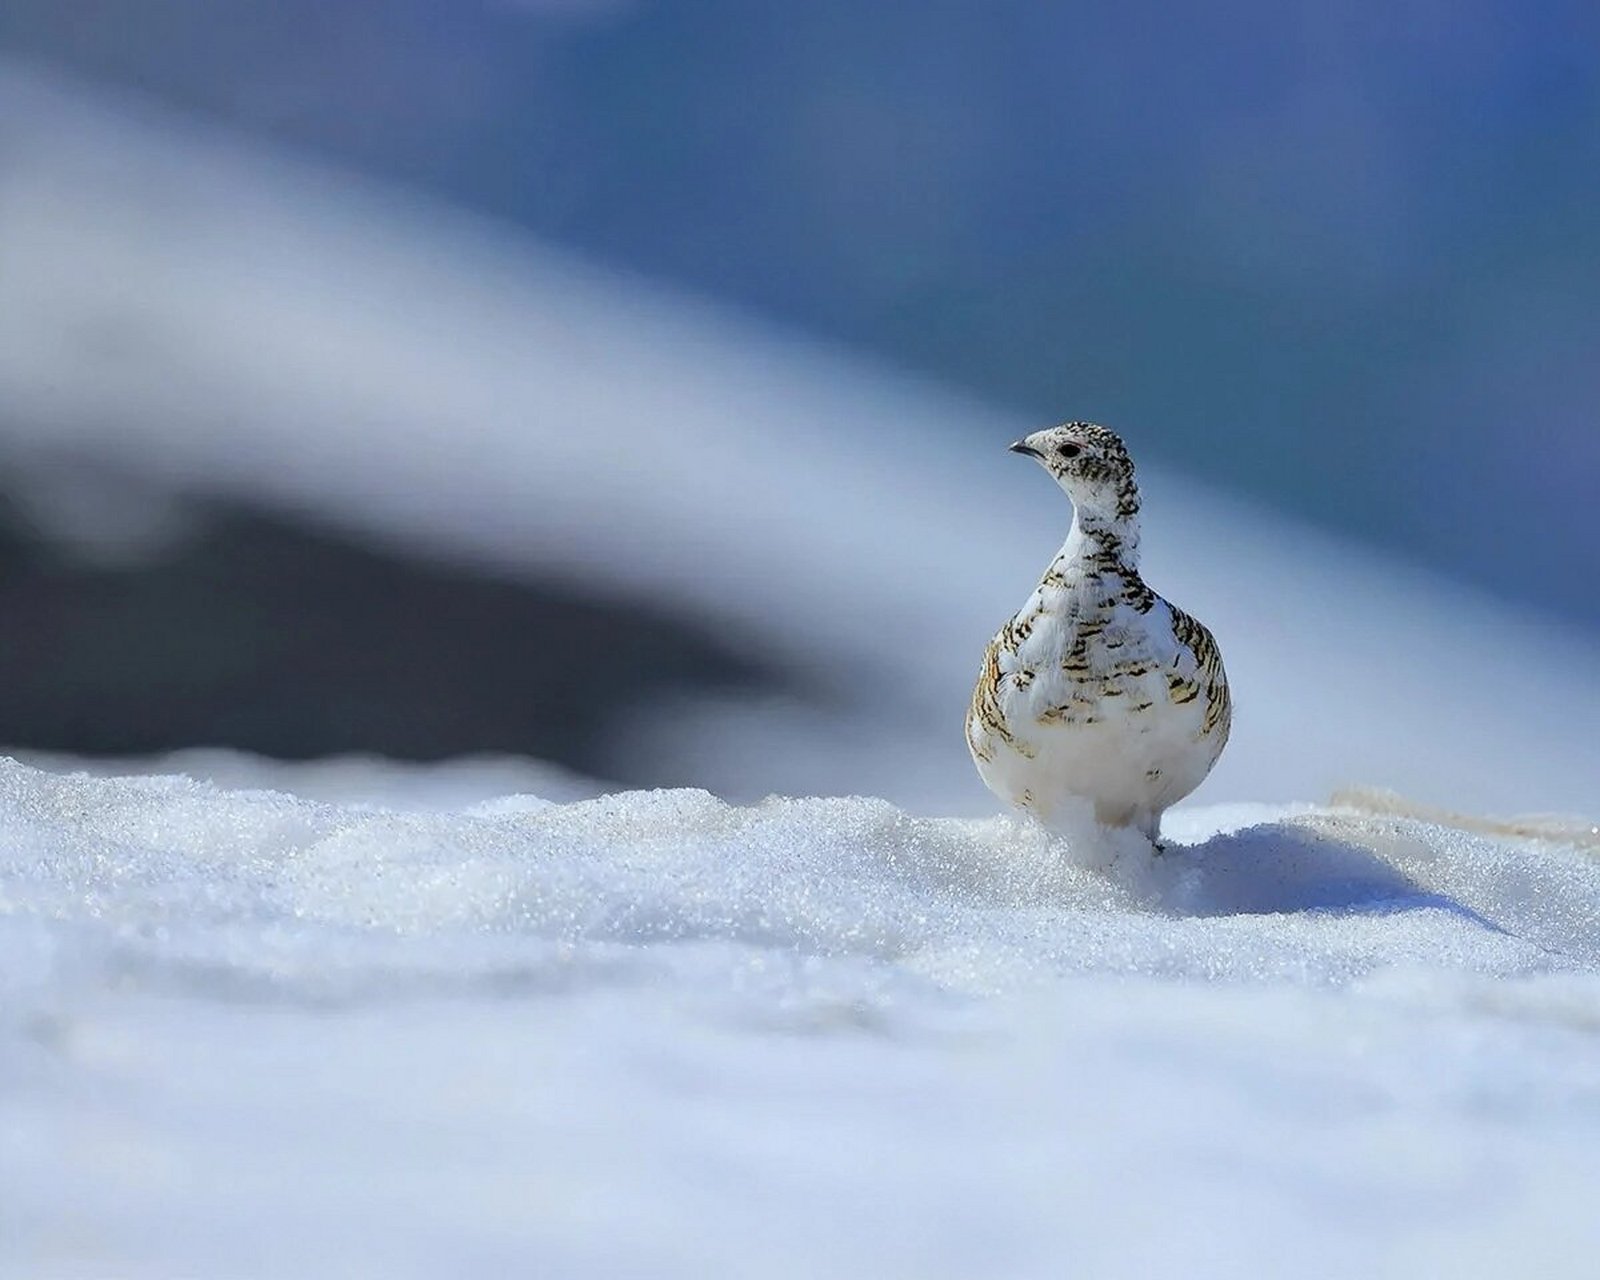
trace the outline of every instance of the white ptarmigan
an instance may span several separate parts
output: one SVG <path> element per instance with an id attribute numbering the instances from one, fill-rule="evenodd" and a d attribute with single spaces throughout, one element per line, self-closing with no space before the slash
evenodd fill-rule
<path id="1" fill-rule="evenodd" d="M 983 782 L 1000 798 L 1051 825 L 1073 800 L 1088 801 L 1102 825 L 1135 827 L 1156 843 L 1162 812 L 1201 784 L 1225 746 L 1231 726 L 1231 698 L 1219 650 L 1209 629 L 1150 590 L 1139 573 L 1139 496 L 1132 462 L 1120 437 L 1102 425 L 1074 421 L 1031 434 L 1010 448 L 1035 459 L 1071 497 L 1075 513 L 1068 537 L 1023 608 L 1000 629 L 987 648 L 967 719 L 967 741 Z"/>

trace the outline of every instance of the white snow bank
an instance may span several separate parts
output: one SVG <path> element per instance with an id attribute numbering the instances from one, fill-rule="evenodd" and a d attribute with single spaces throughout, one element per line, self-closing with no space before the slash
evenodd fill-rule
<path id="1" fill-rule="evenodd" d="M 514 794 L 535 794 L 547 800 L 564 801 L 593 798 L 608 789 L 602 783 L 554 764 L 515 756 L 484 754 L 422 764 L 357 753 L 307 761 L 287 761 L 231 749 L 197 747 L 151 756 L 88 759 L 41 751 L 18 751 L 15 757 L 22 763 L 54 773 L 87 773 L 99 777 L 183 776 L 231 790 L 271 790 L 305 798 L 353 806 L 365 805 L 407 811 L 456 811 L 482 801 Z"/>
<path id="2" fill-rule="evenodd" d="M 0 1268 L 31 1274 L 1041 1275 L 1584 1274 L 1600 1241 L 1590 1193 L 1600 1170 L 1600 859 L 1578 842 L 1497 839 L 1400 817 L 1344 811 L 1202 810 L 1176 815 L 1174 834 L 1199 842 L 1161 857 L 1099 832 L 1057 845 L 1012 820 L 917 819 L 875 799 L 780 799 L 734 808 L 698 791 L 635 793 L 565 804 L 518 796 L 451 813 L 392 813 L 166 778 L 61 777 L 6 763 L 0 778 Z"/>

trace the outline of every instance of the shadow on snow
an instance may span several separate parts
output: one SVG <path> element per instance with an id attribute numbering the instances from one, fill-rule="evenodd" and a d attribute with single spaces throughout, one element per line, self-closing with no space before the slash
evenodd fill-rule
<path id="1" fill-rule="evenodd" d="M 1498 925 L 1449 896 L 1421 886 L 1407 874 L 1366 847 L 1290 822 L 1273 822 L 1221 834 L 1197 845 L 1169 847 L 1165 852 L 1140 862 L 1125 857 L 1107 869 L 1110 876 L 1147 903 L 1175 914 L 1204 917 L 1229 915 L 1316 912 L 1335 914 L 1377 914 L 1430 909 L 1447 911 L 1496 932 L 1504 932 Z"/>

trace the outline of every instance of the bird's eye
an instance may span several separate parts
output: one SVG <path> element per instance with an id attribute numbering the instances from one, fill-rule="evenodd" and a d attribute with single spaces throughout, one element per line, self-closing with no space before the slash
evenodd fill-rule
<path id="1" fill-rule="evenodd" d="M 1081 446 L 1073 443 L 1068 443 L 1060 445 L 1057 452 L 1061 457 L 1069 459 L 1079 456 L 1081 452 Z"/>

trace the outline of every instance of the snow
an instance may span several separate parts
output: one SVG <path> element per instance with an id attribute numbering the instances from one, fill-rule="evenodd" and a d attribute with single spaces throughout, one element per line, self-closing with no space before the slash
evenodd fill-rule
<path id="1" fill-rule="evenodd" d="M 774 799 L 740 807 L 688 790 L 627 793 L 562 804 L 524 795 L 410 813 L 164 777 L 103 778 L 1 765 L 0 778 L 0 1269 L 25 1274 L 1102 1275 L 1585 1273 L 1600 1235 L 1589 1197 L 1600 1168 L 1600 862 L 1594 828 L 1556 829 L 1560 839 L 1499 838 L 1389 813 L 1252 806 L 1179 810 L 1173 831 L 1190 843 L 1161 857 L 1091 826 L 1060 844 L 1015 821 L 914 818 L 880 799 Z"/>
<path id="2" fill-rule="evenodd" d="M 1099 1276 L 1591 1274 L 1600 1236 L 1600 837 L 1582 821 L 1494 822 L 1484 812 L 1600 811 L 1600 653 L 1595 643 L 1145 468 L 1150 577 L 1221 637 L 1239 705 L 1232 745 L 1192 807 L 1169 814 L 1167 856 L 1085 826 L 1060 844 L 993 811 L 961 744 L 960 717 L 983 641 L 1024 596 L 1065 529 L 1066 509 L 1001 447 L 1030 424 L 578 263 L 456 215 L 0 60 L 1 235 L 10 251 L 0 279 L 0 461 L 85 547 L 149 556 L 186 532 L 184 492 L 217 492 L 273 504 L 428 552 L 672 604 L 807 666 L 836 696 L 813 708 L 708 701 L 638 708 L 638 771 L 752 800 L 768 791 L 879 794 L 730 804 L 694 789 L 617 794 L 534 761 L 482 760 L 423 767 L 357 759 L 285 765 L 214 751 L 93 765 L 42 757 L 0 765 L 0 1273 L 36 1275 Z M 1399 790 L 1333 808 L 1309 804 L 1358 781 Z"/>

